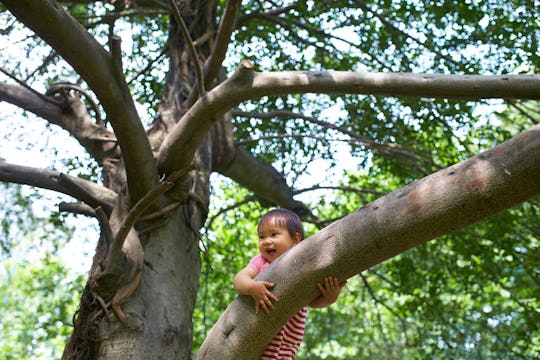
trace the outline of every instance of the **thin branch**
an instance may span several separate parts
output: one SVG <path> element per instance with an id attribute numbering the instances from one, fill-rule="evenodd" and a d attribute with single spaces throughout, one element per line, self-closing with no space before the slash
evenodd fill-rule
<path id="1" fill-rule="evenodd" d="M 164 207 L 158 211 L 142 216 L 141 215 L 141 220 L 146 221 L 148 221 L 153 220 L 162 216 L 173 210 L 179 206 L 181 204 L 178 202 L 174 202 Z"/>
<path id="2" fill-rule="evenodd" d="M 58 183 L 68 189 L 76 198 L 81 200 L 87 204 L 93 207 L 98 207 L 103 208 L 110 215 L 112 208 L 111 204 L 103 203 L 100 198 L 96 197 L 93 193 L 81 185 L 77 178 L 71 177 L 64 174 L 60 173 L 58 177 Z"/>
<path id="3" fill-rule="evenodd" d="M 378 299 L 366 278 L 363 274 L 360 273 L 359 275 L 368 291 L 371 297 L 375 302 L 377 304 L 379 304 L 385 308 L 400 321 L 401 324 L 403 329 L 403 333 L 405 338 L 406 343 L 410 342 L 409 341 L 408 339 L 407 328 L 408 327 L 406 319 L 405 319 L 401 316 L 393 309 L 385 303 L 385 302 Z"/>
<path id="4" fill-rule="evenodd" d="M 321 141 L 336 141 L 351 142 L 351 140 L 343 139 L 335 139 L 329 140 L 324 137 L 320 136 L 311 135 L 303 134 L 279 134 L 275 135 L 262 136 L 255 138 L 251 138 L 240 140 L 234 142 L 235 146 L 242 146 L 251 143 L 258 142 L 264 140 L 284 139 L 289 138 L 294 138 L 301 139 L 306 138 L 313 139 Z"/>
<path id="5" fill-rule="evenodd" d="M 536 119 L 530 114 L 522 107 L 517 104 L 516 101 L 513 101 L 509 100 L 506 102 L 509 102 L 512 107 L 513 107 L 520 113 L 527 118 L 534 124 L 539 124 L 540 122 L 540 121 Z"/>
<path id="6" fill-rule="evenodd" d="M 387 283 L 395 290 L 400 288 L 397 284 L 392 281 L 385 276 L 376 271 L 371 268 L 367 270 L 369 271 L 368 272 L 373 274 L 382 280 Z"/>
<path id="7" fill-rule="evenodd" d="M 51 85 L 44 95 L 50 100 L 52 95 L 64 89 L 73 90 L 78 92 L 86 98 L 89 103 L 95 114 L 96 119 L 96 123 L 101 124 L 99 125 L 104 125 L 103 119 L 101 117 L 101 113 L 97 104 L 89 93 L 83 89 L 78 85 L 66 82 L 59 82 Z"/>
<path id="8" fill-rule="evenodd" d="M 108 245 L 112 244 L 114 237 L 113 238 L 113 233 L 108 220 L 108 216 L 105 213 L 101 207 L 98 207 L 94 209 L 96 214 L 96 218 L 98 219 L 102 233 Z"/>
<path id="9" fill-rule="evenodd" d="M 69 195 L 78 200 L 85 202 L 93 208 L 100 206 L 106 209 L 111 209 L 113 201 L 118 197 L 114 192 L 90 181 L 80 178 L 71 176 L 55 171 L 17 165 L 0 162 L 0 181 L 29 185 L 59 192 Z"/>
<path id="10" fill-rule="evenodd" d="M 172 13 L 185 40 L 187 45 L 194 65 L 197 78 L 197 83 L 199 94 L 201 97 L 206 93 L 205 86 L 204 74 L 197 53 L 190 35 L 186 25 L 183 19 L 180 11 L 176 4 L 175 0 L 169 0 L 169 4 L 171 8 Z"/>
<path id="11" fill-rule="evenodd" d="M 271 16 L 275 17 L 280 15 L 284 13 L 287 13 L 292 10 L 295 9 L 296 5 L 290 5 L 285 7 L 273 9 L 263 13 L 257 12 L 253 12 L 243 15 L 239 17 L 237 23 L 237 27 L 241 26 L 246 22 L 254 18 L 262 18 L 266 16 L 271 17 Z"/>
<path id="12" fill-rule="evenodd" d="M 317 41 L 310 41 L 308 37 L 301 36 L 285 21 L 279 17 L 266 14 L 258 14 L 253 17 L 256 17 L 265 20 L 280 26 L 285 30 L 289 31 L 291 37 L 302 43 L 310 45 L 317 49 L 325 51 L 327 50 L 324 46 L 329 46 L 338 51 L 335 45 L 328 41 L 323 42 L 324 45 L 319 45 Z M 343 41 L 343 39 L 339 38 L 329 35 L 318 29 L 315 29 L 314 32 L 318 34 L 322 33 L 325 37 L 330 38 L 335 38 Z M 297 26 L 299 25 L 295 23 Z"/>
<path id="13" fill-rule="evenodd" d="M 167 55 L 168 47 L 169 46 L 164 46 L 160 52 L 159 52 L 157 57 L 153 59 L 149 59 L 147 65 L 143 68 L 129 80 L 126 83 L 131 84 L 136 80 L 142 75 L 145 74 L 149 74 L 149 73 L 152 68 L 154 64 L 160 61 Z"/>
<path id="14" fill-rule="evenodd" d="M 428 161 L 415 154 L 401 148 L 394 144 L 387 144 L 379 143 L 361 136 L 356 133 L 345 128 L 326 121 L 316 119 L 316 118 L 285 110 L 277 110 L 264 113 L 254 112 L 246 112 L 233 109 L 232 114 L 236 116 L 264 119 L 279 118 L 297 118 L 315 124 L 319 125 L 325 128 L 334 130 L 342 133 L 348 136 L 365 146 L 382 152 L 387 155 L 399 157 L 409 161 L 415 164 L 419 162 L 427 163 Z M 426 173 L 425 169 L 421 172 Z"/>
<path id="15" fill-rule="evenodd" d="M 69 212 L 69 213 L 85 215 L 91 217 L 97 217 L 96 211 L 90 206 L 86 204 L 80 203 L 73 203 L 61 202 L 59 205 L 59 211 L 62 212 Z"/>
<path id="16" fill-rule="evenodd" d="M 35 74 L 39 74 L 41 71 L 46 69 L 53 61 L 58 55 L 57 53 L 53 48 L 50 53 L 44 58 L 41 64 L 26 76 L 25 81 L 27 81 L 31 79 Z"/>
<path id="17" fill-rule="evenodd" d="M 218 74 L 228 49 L 232 36 L 231 36 L 234 30 L 241 3 L 241 0 L 229 0 L 224 10 L 223 14 L 214 42 L 214 46 L 208 59 L 205 64 L 204 69 L 205 78 L 207 87 Z"/>
<path id="18" fill-rule="evenodd" d="M 364 1 L 360 0 L 356 0 L 359 6 L 366 12 L 370 13 L 380 21 L 385 27 L 389 32 L 393 32 L 405 37 L 411 40 L 420 45 L 426 49 L 434 53 L 438 57 L 443 59 L 446 61 L 455 65 L 462 65 L 462 64 L 452 59 L 450 56 L 442 54 L 438 51 L 432 47 L 430 47 L 424 42 L 406 33 L 398 28 L 385 17 L 381 15 L 367 6 Z"/>
<path id="19" fill-rule="evenodd" d="M 352 192 L 359 193 L 365 193 L 377 195 L 382 196 L 386 195 L 387 193 L 375 190 L 348 186 L 326 186 L 317 185 L 307 188 L 294 190 L 293 193 L 295 195 L 306 192 L 320 190 L 336 190 Z"/>
<path id="20" fill-rule="evenodd" d="M 211 229 L 213 223 L 215 219 L 219 217 L 223 214 L 229 211 L 239 207 L 242 205 L 255 201 L 256 201 L 257 197 L 254 195 L 250 195 L 240 201 L 220 209 L 214 214 L 208 218 L 208 219 L 205 226 L 206 229 Z"/>
<path id="21" fill-rule="evenodd" d="M 47 96 L 35 90 L 23 81 L 18 79 L 17 77 L 10 73 L 6 70 L 2 68 L 0 68 L 0 72 L 1 72 L 16 82 L 21 86 L 29 91 L 33 94 L 45 101 L 49 102 L 55 105 L 60 105 L 60 103 L 54 99 Z"/>
<path id="22" fill-rule="evenodd" d="M 322 30 L 296 20 L 290 24 L 284 19 L 279 16 L 280 15 L 294 9 L 294 5 L 277 9 L 263 13 L 255 12 L 240 17 L 236 27 L 240 27 L 243 23 L 255 18 L 265 20 L 276 24 L 280 26 L 285 30 L 289 31 L 291 36 L 300 42 L 312 46 L 317 49 L 327 51 L 327 49 L 323 46 L 319 45 L 320 41 L 327 46 L 331 46 L 335 51 L 339 52 L 338 48 L 328 39 L 334 39 L 342 42 L 352 47 L 356 47 L 356 44 L 353 43 L 345 38 L 330 34 L 329 34 Z M 295 25 L 299 28 L 307 31 L 319 41 L 309 41 L 310 37 L 300 36 L 291 25 Z M 373 54 L 365 54 L 374 58 L 375 61 L 384 66 L 384 64 L 373 56 Z"/>

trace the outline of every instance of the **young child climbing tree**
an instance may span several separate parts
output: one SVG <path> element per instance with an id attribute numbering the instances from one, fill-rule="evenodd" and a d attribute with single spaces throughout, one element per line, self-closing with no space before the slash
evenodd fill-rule
<path id="1" fill-rule="evenodd" d="M 261 308 L 267 313 L 274 310 L 274 303 L 279 299 L 270 291 L 274 286 L 271 282 L 255 280 L 255 276 L 267 267 L 270 263 L 304 239 L 304 231 L 299 217 L 292 211 L 281 209 L 274 209 L 263 215 L 258 224 L 258 248 L 260 253 L 249 261 L 248 265 L 236 274 L 233 280 L 234 287 L 238 293 L 251 296 L 255 303 L 255 311 L 258 315 Z M 261 360 L 272 359 L 280 359 L 285 360 L 294 359 L 303 337 L 307 313 L 307 307 L 318 308 L 329 306 L 336 301 L 346 281 L 341 282 L 335 277 L 326 277 L 322 284 L 316 284 L 322 294 L 302 309 L 288 321 L 274 337 L 264 350 Z"/>

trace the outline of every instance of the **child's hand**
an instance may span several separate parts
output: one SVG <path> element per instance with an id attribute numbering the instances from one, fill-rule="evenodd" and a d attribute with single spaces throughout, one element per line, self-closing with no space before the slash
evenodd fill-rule
<path id="1" fill-rule="evenodd" d="M 273 303 L 278 301 L 278 298 L 267 289 L 273 288 L 274 284 L 264 281 L 254 281 L 254 284 L 251 286 L 250 293 L 255 302 L 256 314 L 258 314 L 261 307 L 266 313 L 270 313 L 270 311 L 275 309 Z"/>
<path id="2" fill-rule="evenodd" d="M 317 286 L 321 292 L 322 296 L 327 304 L 331 304 L 336 301 L 342 289 L 348 281 L 339 282 L 338 278 L 334 277 L 326 277 L 324 280 L 324 286 L 319 283 L 318 282 Z"/>

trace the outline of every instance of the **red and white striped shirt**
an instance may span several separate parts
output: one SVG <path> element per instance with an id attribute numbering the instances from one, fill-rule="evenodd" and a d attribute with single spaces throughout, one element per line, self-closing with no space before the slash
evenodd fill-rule
<path id="1" fill-rule="evenodd" d="M 303 307 L 300 311 L 289 320 L 274 337 L 265 349 L 260 360 L 290 360 L 294 359 L 303 338 L 307 315 L 308 307 Z M 248 265 L 255 270 L 257 274 L 261 272 L 269 264 L 261 254 L 260 254 L 251 259 Z"/>

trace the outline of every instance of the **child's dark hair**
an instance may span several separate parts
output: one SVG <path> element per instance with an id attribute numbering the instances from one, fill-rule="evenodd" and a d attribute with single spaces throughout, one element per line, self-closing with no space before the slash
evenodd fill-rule
<path id="1" fill-rule="evenodd" d="M 291 211 L 284 209 L 273 209 L 264 214 L 259 221 L 258 228 L 262 225 L 273 221 L 276 225 L 287 229 L 291 236 L 293 236 L 297 233 L 299 233 L 302 241 L 304 238 L 304 232 L 302 224 L 300 219 L 298 215 Z"/>

